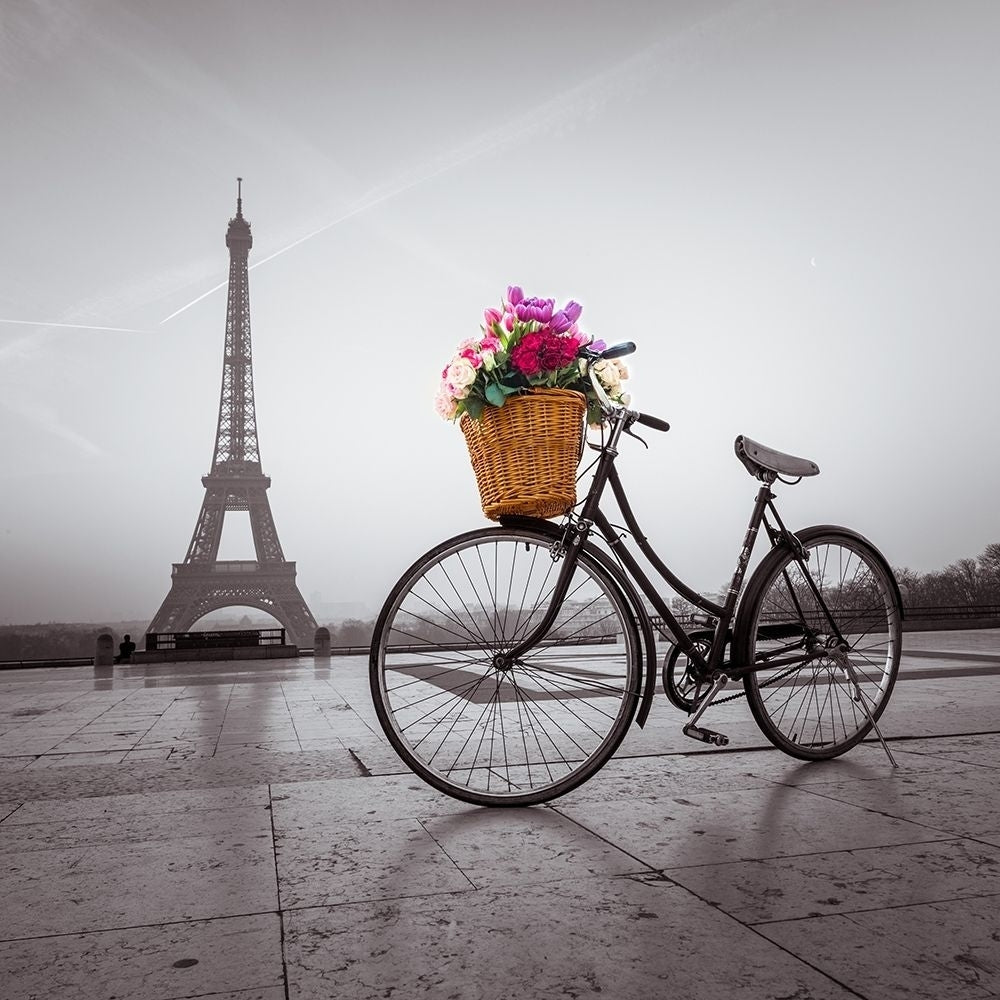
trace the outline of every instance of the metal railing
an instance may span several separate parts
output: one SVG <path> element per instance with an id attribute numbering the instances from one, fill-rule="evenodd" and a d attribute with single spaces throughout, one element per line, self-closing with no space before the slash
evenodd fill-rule
<path id="1" fill-rule="evenodd" d="M 276 627 L 272 628 L 166 633 L 147 633 L 145 637 L 145 648 L 147 652 L 153 651 L 253 647 L 271 645 L 285 645 L 286 629 Z"/>

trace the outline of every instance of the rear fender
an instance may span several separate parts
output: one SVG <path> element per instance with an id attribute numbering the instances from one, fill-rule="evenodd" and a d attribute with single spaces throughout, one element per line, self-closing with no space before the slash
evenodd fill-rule
<path id="1" fill-rule="evenodd" d="M 754 599 L 764 580 L 770 573 L 774 564 L 786 558 L 791 546 L 781 544 L 773 549 L 765 556 L 752 575 L 746 586 L 734 628 L 733 659 L 744 654 L 749 648 L 749 624 L 747 620 L 750 607 L 755 603 Z M 836 525 L 814 525 L 794 532 L 797 539 L 804 544 L 821 535 L 834 532 L 847 536 L 863 543 L 870 548 L 882 567 L 891 584 L 900 609 L 901 618 L 904 617 L 902 596 L 894 574 L 888 562 L 877 547 L 867 538 L 854 530 Z"/>

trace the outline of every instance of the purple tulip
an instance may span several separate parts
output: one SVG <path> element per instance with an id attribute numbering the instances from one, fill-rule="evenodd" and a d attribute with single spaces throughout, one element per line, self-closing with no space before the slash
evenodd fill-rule
<path id="1" fill-rule="evenodd" d="M 552 316 L 554 300 L 550 299 L 541 299 L 534 297 L 524 298 L 515 305 L 514 310 L 518 320 L 523 322 L 534 321 L 542 323 L 548 323 Z"/>
<path id="2" fill-rule="evenodd" d="M 582 306 L 574 301 L 570 301 L 564 308 L 553 314 L 550 323 L 551 328 L 558 334 L 566 333 L 575 323 L 582 312 Z"/>
<path id="3" fill-rule="evenodd" d="M 523 300 L 524 296 L 523 291 L 520 286 L 508 286 L 507 293 L 507 301 L 511 306 L 515 306 Z"/>

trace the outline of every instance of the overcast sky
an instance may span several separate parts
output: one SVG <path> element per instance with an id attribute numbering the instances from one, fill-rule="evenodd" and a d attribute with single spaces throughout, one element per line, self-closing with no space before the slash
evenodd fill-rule
<path id="1" fill-rule="evenodd" d="M 634 405 L 671 420 L 671 433 L 626 449 L 620 465 L 648 534 L 692 586 L 715 591 L 730 575 L 755 488 L 731 451 L 737 433 L 816 460 L 823 474 L 779 494 L 789 524 L 846 523 L 870 536 L 893 564 L 928 572 L 999 540 L 998 359 L 1000 4 L 824 0 L 717 2 L 434 2 L 5 0 L 0 15 L 0 186 L 4 201 L 0 280 L 0 623 L 151 618 L 189 544 L 210 466 L 218 411 L 226 298 L 227 251 L 224 240 L 239 174 L 254 238 L 250 290 L 259 444 L 279 537 L 308 601 L 379 603 L 403 569 L 438 539 L 484 522 L 460 431 L 432 412 L 439 370 L 508 286 L 583 304 L 582 328 L 608 341 L 634 339 Z M 223 556 L 252 558 L 247 527 L 229 514 Z"/>

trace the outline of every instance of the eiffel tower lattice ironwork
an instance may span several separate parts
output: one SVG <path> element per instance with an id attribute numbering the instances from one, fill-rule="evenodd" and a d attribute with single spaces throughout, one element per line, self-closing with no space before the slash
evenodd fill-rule
<path id="1" fill-rule="evenodd" d="M 237 214 L 229 223 L 225 241 L 230 253 L 224 359 L 218 423 L 211 472 L 201 479 L 206 492 L 184 563 L 174 563 L 170 591 L 147 630 L 158 633 L 187 631 L 203 615 L 223 607 L 250 606 L 274 616 L 285 628 L 290 641 L 299 646 L 312 646 L 316 623 L 295 582 L 295 563 L 284 558 L 267 496 L 270 480 L 261 470 L 255 410 L 252 365 L 248 276 L 248 257 L 252 244 L 251 227 L 242 214 L 241 178 L 238 180 Z M 248 511 L 256 560 L 218 560 L 218 555 L 225 515 L 231 511 Z"/>

